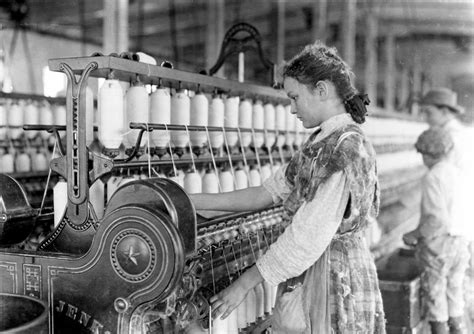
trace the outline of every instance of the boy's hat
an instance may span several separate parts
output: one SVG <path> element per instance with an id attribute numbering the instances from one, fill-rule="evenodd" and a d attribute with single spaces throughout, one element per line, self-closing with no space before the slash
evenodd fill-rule
<path id="1" fill-rule="evenodd" d="M 453 91 L 447 88 L 439 87 L 441 88 L 434 88 L 427 92 L 422 98 L 420 102 L 421 105 L 431 105 L 448 107 L 453 111 L 460 114 L 464 113 L 464 108 L 457 104 L 457 94 Z"/>
<path id="2" fill-rule="evenodd" d="M 453 148 L 454 144 L 451 135 L 447 131 L 437 127 L 426 130 L 418 137 L 415 147 L 418 152 L 432 156 L 438 158 L 444 156 Z"/>

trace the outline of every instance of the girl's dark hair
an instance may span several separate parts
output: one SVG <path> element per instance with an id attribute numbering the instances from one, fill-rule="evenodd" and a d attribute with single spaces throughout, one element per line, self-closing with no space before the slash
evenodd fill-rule
<path id="1" fill-rule="evenodd" d="M 318 40 L 313 44 L 307 46 L 287 63 L 283 66 L 283 78 L 288 77 L 294 78 L 299 82 L 316 89 L 317 83 L 322 80 L 327 80 L 332 82 L 335 86 L 338 95 L 343 100 L 346 111 L 350 114 L 354 121 L 361 124 L 365 122 L 365 117 L 367 113 L 366 107 L 370 102 L 367 96 L 359 94 L 351 82 L 354 75 L 349 67 L 338 54 L 336 48 L 327 46 Z"/>

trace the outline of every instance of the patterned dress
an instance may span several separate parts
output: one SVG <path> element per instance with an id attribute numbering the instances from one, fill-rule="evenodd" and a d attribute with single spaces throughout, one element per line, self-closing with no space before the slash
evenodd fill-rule
<path id="1" fill-rule="evenodd" d="M 314 264 L 310 265 L 301 276 L 287 280 L 284 286 L 295 286 L 295 282 L 304 282 L 303 301 L 308 327 L 300 333 L 385 333 L 385 322 L 381 297 L 373 258 L 363 236 L 364 231 L 378 213 L 379 194 L 375 162 L 375 152 L 358 125 L 348 121 L 348 115 L 338 115 L 332 123 L 337 123 L 344 118 L 343 126 L 336 126 L 332 132 L 321 140 L 317 140 L 318 132 L 314 133 L 294 156 L 285 170 L 285 180 L 290 193 L 284 197 L 284 206 L 290 217 L 295 217 L 302 207 L 315 200 L 319 188 L 323 187 L 339 173 L 345 177 L 344 187 L 348 195 L 344 204 L 344 214 L 337 226 L 337 231 L 330 236 L 329 243 Z M 272 252 L 270 249 L 266 258 L 260 259 L 257 265 L 264 278 L 270 278 L 267 269 L 272 262 Z M 334 199 L 338 201 L 343 200 L 344 196 Z"/>

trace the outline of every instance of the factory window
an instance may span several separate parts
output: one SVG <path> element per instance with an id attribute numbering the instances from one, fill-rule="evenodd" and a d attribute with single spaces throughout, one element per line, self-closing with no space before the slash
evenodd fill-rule
<path id="1" fill-rule="evenodd" d="M 44 91 L 43 92 L 45 96 L 52 97 L 65 96 L 66 94 L 67 82 L 66 77 L 64 73 L 50 71 L 48 66 L 43 67 L 42 75 Z"/>

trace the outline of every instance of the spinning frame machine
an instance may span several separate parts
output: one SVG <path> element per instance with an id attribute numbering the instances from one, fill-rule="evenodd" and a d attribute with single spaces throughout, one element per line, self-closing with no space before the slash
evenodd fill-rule
<path id="1" fill-rule="evenodd" d="M 127 82 L 138 79 L 143 83 L 197 91 L 255 98 L 281 105 L 289 104 L 283 93 L 270 87 L 242 83 L 108 56 L 49 60 L 50 70 L 64 72 L 68 78 L 67 103 L 66 147 L 62 156 L 51 161 L 50 168 L 67 180 L 67 209 L 59 224 L 36 252 L 3 248 L 0 254 L 0 276 L 2 292 L 35 297 L 48 303 L 48 332 L 137 333 L 164 333 L 184 331 L 198 323 L 201 329 L 209 326 L 209 297 L 225 287 L 256 261 L 257 257 L 281 234 L 288 222 L 281 207 L 272 207 L 261 211 L 225 215 L 209 219 L 198 216 L 185 190 L 167 178 L 153 178 L 133 181 L 121 186 L 108 201 L 102 219 L 96 217 L 89 201 L 89 187 L 98 179 L 119 168 L 131 168 L 139 166 L 174 166 L 178 163 L 190 163 L 217 162 L 234 163 L 243 160 L 247 165 L 247 150 L 243 147 L 239 158 L 228 146 L 223 156 L 215 157 L 211 148 L 211 162 L 207 157 L 175 161 L 169 146 L 170 159 L 139 161 L 133 160 L 139 148 L 144 133 L 155 131 L 204 131 L 209 139 L 211 134 L 235 132 L 251 134 L 255 142 L 256 135 L 273 133 L 277 139 L 284 134 L 276 130 L 204 126 L 171 125 L 151 123 L 130 123 L 130 129 L 139 129 L 135 147 L 126 159 L 117 159 L 115 149 L 101 154 L 90 151 L 86 144 L 86 85 L 89 77 L 113 78 Z M 22 188 L 13 178 L 0 174 L 3 211 L 0 216 L 1 230 L 1 245 L 5 246 L 23 240 L 38 217 L 38 211 L 30 207 Z M 261 285 L 254 293 L 259 305 L 248 304 L 236 327 L 245 332 L 259 332 L 266 328 L 274 299 L 275 287 Z M 226 43 L 237 42 L 232 52 L 242 51 L 242 41 L 232 38 L 239 30 L 234 29 L 226 35 Z M 260 157 L 258 146 L 252 159 L 272 161 L 272 149 Z M 256 32 L 245 26 L 244 30 L 252 36 Z M 57 127 L 48 130 L 63 130 Z"/>

